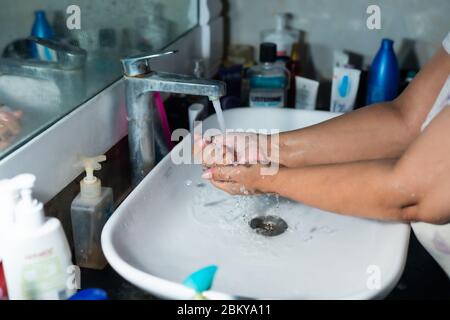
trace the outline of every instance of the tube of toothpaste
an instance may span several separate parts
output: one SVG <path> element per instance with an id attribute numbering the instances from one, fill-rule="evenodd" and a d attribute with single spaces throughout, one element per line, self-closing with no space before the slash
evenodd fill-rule
<path id="1" fill-rule="evenodd" d="M 359 86 L 361 71 L 359 70 L 343 67 L 335 67 L 334 70 L 332 85 L 332 91 L 331 98 L 330 111 L 335 112 L 349 112 L 353 110 Z"/>

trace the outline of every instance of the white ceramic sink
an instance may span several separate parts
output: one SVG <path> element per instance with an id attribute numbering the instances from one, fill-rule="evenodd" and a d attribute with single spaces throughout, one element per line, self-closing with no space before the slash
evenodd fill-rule
<path id="1" fill-rule="evenodd" d="M 383 298 L 392 290 L 401 276 L 406 258 L 410 228 L 407 224 L 389 223 L 346 217 L 312 208 L 270 195 L 255 197 L 232 197 L 212 187 L 200 179 L 201 169 L 199 165 L 174 165 L 169 155 L 156 167 L 130 195 L 116 211 L 105 227 L 102 236 L 102 243 L 105 254 L 112 267 L 123 277 L 137 286 L 161 298 L 189 299 L 193 297 L 193 291 L 180 284 L 190 273 L 213 263 L 219 267 L 212 290 L 206 294 L 211 298 L 229 298 L 234 297 L 286 299 L 360 299 Z M 277 129 L 284 131 L 307 126 L 324 121 L 337 115 L 331 113 L 285 109 L 258 109 L 242 108 L 224 112 L 228 128 Z M 276 237 L 265 237 L 254 232 L 248 224 L 252 218 L 264 214 L 275 215 L 283 218 L 289 226 L 286 232 Z M 217 127 L 215 116 L 205 120 L 204 127 Z M 180 150 L 185 139 L 174 151 Z"/>

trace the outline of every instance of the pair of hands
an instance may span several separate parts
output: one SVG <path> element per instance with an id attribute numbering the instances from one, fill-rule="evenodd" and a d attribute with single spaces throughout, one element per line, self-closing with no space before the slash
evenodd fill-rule
<path id="1" fill-rule="evenodd" d="M 270 186 L 273 176 L 265 175 L 262 174 L 262 169 L 272 162 L 272 156 L 273 152 L 270 141 L 271 137 L 260 135 L 253 133 L 228 133 L 226 134 L 205 138 L 198 136 L 193 137 L 195 141 L 194 156 L 203 163 L 204 169 L 202 178 L 209 180 L 214 186 L 232 195 L 251 195 L 270 192 Z"/>
<path id="2" fill-rule="evenodd" d="M 6 149 L 13 141 L 16 137 L 21 131 L 20 119 L 24 113 L 21 111 L 13 111 L 9 108 L 5 106 L 0 105 L 0 150 Z"/>

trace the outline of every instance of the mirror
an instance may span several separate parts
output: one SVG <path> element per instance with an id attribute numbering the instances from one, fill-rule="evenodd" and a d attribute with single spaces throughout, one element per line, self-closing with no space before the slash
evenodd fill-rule
<path id="1" fill-rule="evenodd" d="M 198 19 L 198 0 L 136 0 L 130 1 L 108 0 L 42 0 L 38 1 L 20 0 L 1 0 L 0 25 L 0 159 L 13 151 L 75 109 L 121 77 L 122 73 L 119 59 L 124 56 L 145 51 L 159 51 L 197 25 Z"/>

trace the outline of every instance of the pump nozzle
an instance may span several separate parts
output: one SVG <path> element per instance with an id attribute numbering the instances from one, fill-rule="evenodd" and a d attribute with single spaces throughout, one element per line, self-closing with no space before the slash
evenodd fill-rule
<path id="1" fill-rule="evenodd" d="M 20 191 L 20 199 L 17 204 L 15 212 L 16 214 L 16 224 L 21 227 L 32 228 L 37 227 L 43 224 L 45 220 L 43 209 L 43 204 L 32 197 L 32 188 L 34 187 L 34 183 L 36 179 L 34 175 L 28 174 L 24 174 L 11 179 L 16 190 Z"/>
<path id="2" fill-rule="evenodd" d="M 6 225 L 10 223 L 14 222 L 14 210 L 18 200 L 19 191 L 26 189 L 30 190 L 33 188 L 36 178 L 33 174 L 22 174 L 10 179 L 5 179 L 0 181 L 0 203 L 2 203 L 2 213 L 0 216 L 0 226 L 4 223 Z"/>
<path id="3" fill-rule="evenodd" d="M 35 176 L 30 174 L 23 174 L 15 177 L 11 179 L 5 179 L 0 181 L 0 202 L 1 206 L 0 215 L 0 238 L 12 227 L 16 219 L 15 215 L 15 211 L 19 197 L 19 191 L 26 188 L 31 189 L 34 185 L 35 180 Z M 2 260 L 3 250 L 4 250 L 1 246 L 5 244 L 0 239 L 0 261 Z"/>
<path id="4" fill-rule="evenodd" d="M 34 175 L 30 174 L 21 174 L 11 179 L 7 179 L 3 180 L 0 181 L 0 193 L 7 192 L 17 192 L 20 190 L 25 189 L 29 189 L 33 188 L 36 178 Z"/>
<path id="5" fill-rule="evenodd" d="M 82 157 L 82 162 L 86 172 L 86 176 L 80 183 L 81 195 L 84 197 L 96 197 L 100 196 L 101 192 L 101 180 L 94 176 L 94 171 L 98 171 L 102 168 L 100 163 L 106 161 L 106 155 L 98 155 L 100 156 L 88 157 Z"/>

